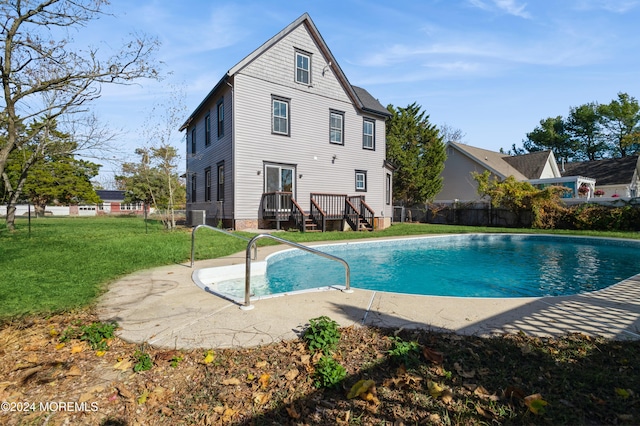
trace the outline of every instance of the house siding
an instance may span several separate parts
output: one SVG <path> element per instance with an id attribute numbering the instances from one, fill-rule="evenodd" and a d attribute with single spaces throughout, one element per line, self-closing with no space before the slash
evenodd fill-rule
<path id="1" fill-rule="evenodd" d="M 237 198 L 235 209 L 236 220 L 244 220 L 258 217 L 261 197 L 264 189 L 264 163 L 292 165 L 296 167 L 296 187 L 294 196 L 304 209 L 308 211 L 310 193 L 330 193 L 355 195 L 355 169 L 368 170 L 367 192 L 361 193 L 379 217 L 384 210 L 387 217 L 392 211 L 384 204 L 385 176 L 385 121 L 378 118 L 360 114 L 334 74 L 329 70 L 327 62 L 304 26 L 300 26 L 242 70 L 235 77 L 235 94 L 236 108 L 244 113 L 236 118 L 236 147 L 235 190 L 244 196 Z M 273 95 L 290 99 L 289 122 L 289 136 L 271 134 L 271 100 Z M 296 84 L 293 72 L 294 58 L 296 48 L 312 54 L 312 69 L 311 86 Z M 344 145 L 330 144 L 330 110 L 344 111 Z M 364 117 L 375 120 L 376 151 L 362 149 L 362 129 Z"/>
<path id="2" fill-rule="evenodd" d="M 188 172 L 187 181 L 188 208 L 192 210 L 205 210 L 207 217 L 216 221 L 220 219 L 232 219 L 233 213 L 232 134 L 233 136 L 232 125 L 233 120 L 232 107 L 232 89 L 228 86 L 221 89 L 211 100 L 209 104 L 198 116 L 194 117 L 193 123 L 187 129 L 187 168 Z M 225 199 L 222 203 L 217 203 L 217 172 L 216 165 L 223 160 L 225 164 Z M 218 139 L 217 105 L 222 98 L 225 116 L 224 121 L 224 135 Z M 205 201 L 205 171 L 207 167 L 211 167 L 211 201 Z M 208 113 L 211 119 L 210 144 L 206 147 L 205 140 L 205 118 Z M 196 202 L 191 201 L 191 177 L 194 173 L 196 177 Z M 191 153 L 191 137 L 194 126 L 196 130 L 196 154 Z"/>
<path id="3" fill-rule="evenodd" d="M 197 181 L 196 201 L 188 201 L 188 210 L 206 210 L 208 222 L 221 218 L 233 220 L 233 224 L 237 229 L 258 226 L 260 217 L 260 204 L 265 186 L 265 164 L 271 164 L 295 166 L 295 198 L 305 210 L 309 210 L 310 193 L 365 195 L 366 203 L 373 208 L 376 218 L 392 216 L 392 206 L 385 203 L 386 175 L 390 171 L 385 166 L 385 117 L 362 112 L 358 107 L 355 96 L 335 61 L 329 65 L 331 56 L 322 40 L 315 38 L 315 28 L 310 21 L 302 19 L 300 25 L 288 27 L 268 48 L 260 48 L 231 69 L 230 74 L 220 81 L 214 92 L 209 94 L 183 127 L 186 131 L 188 196 L 190 192 L 191 175 L 195 174 Z M 272 133 L 272 100 L 276 96 L 289 101 L 289 132 L 286 136 Z M 344 113 L 343 145 L 330 144 L 330 110 Z M 295 55 L 297 51 L 310 56 L 310 80 L 308 84 L 297 83 L 295 77 Z M 225 161 L 225 199 L 222 217 L 216 202 L 216 165 L 221 161 Z M 365 118 L 375 121 L 375 150 L 362 149 L 363 122 Z M 217 139 L 216 105 L 222 97 L 225 105 L 225 130 L 223 139 Z M 367 192 L 355 192 L 355 170 L 367 170 Z M 205 170 L 208 166 L 212 171 L 212 187 L 211 202 L 205 202 Z M 211 145 L 205 146 L 205 118 L 208 112 L 211 117 Z M 191 153 L 191 130 L 196 128 L 197 148 L 195 155 Z"/>
<path id="4" fill-rule="evenodd" d="M 447 158 L 444 169 L 440 176 L 443 178 L 443 186 L 441 192 L 435 196 L 435 201 L 452 201 L 456 199 L 463 201 L 479 200 L 480 197 L 477 192 L 477 183 L 473 178 L 471 172 L 482 173 L 487 169 L 482 167 L 467 156 L 452 147 L 448 147 L 447 152 Z"/>

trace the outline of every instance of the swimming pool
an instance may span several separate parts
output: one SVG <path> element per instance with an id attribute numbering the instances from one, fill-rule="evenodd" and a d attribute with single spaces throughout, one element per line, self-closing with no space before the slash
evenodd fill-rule
<path id="1" fill-rule="evenodd" d="M 558 296 L 599 290 L 640 273 L 640 241 L 616 239 L 514 234 L 466 234 L 331 244 L 313 247 L 319 250 L 345 259 L 351 267 L 351 287 L 380 291 L 441 296 L 480 297 L 529 297 Z M 344 284 L 344 269 L 339 263 L 292 248 L 267 257 L 266 262 L 253 262 L 251 292 L 257 298 L 300 291 L 327 289 Z M 227 269 L 203 270 L 193 277 L 197 284 L 211 292 L 236 301 L 240 301 L 244 293 L 244 265 L 236 265 Z"/>

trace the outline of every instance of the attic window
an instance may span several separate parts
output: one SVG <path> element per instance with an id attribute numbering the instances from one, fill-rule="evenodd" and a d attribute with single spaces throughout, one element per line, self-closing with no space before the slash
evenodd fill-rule
<path id="1" fill-rule="evenodd" d="M 311 55 L 303 53 L 299 51 L 296 51 L 295 56 L 295 81 L 298 83 L 310 85 L 310 69 Z"/>

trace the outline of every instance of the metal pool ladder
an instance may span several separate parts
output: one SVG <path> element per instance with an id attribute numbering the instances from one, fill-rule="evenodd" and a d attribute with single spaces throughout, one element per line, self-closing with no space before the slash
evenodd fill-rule
<path id="1" fill-rule="evenodd" d="M 192 269 L 194 264 L 195 242 L 195 234 L 198 229 L 204 227 L 218 232 L 250 242 L 250 239 L 212 226 L 202 224 L 197 226 L 192 230 L 191 247 L 191 254 L 190 265 Z M 258 258 L 257 257 L 257 246 L 253 243 L 254 253 L 254 259 Z M 247 249 L 249 251 L 249 245 Z"/>
<path id="2" fill-rule="evenodd" d="M 255 307 L 251 304 L 250 297 L 251 263 L 251 247 L 256 247 L 256 240 L 263 238 L 269 238 L 302 250 L 342 263 L 345 268 L 345 287 L 342 291 L 346 293 L 351 293 L 354 291 L 350 289 L 350 269 L 348 263 L 344 260 L 336 256 L 316 250 L 306 246 L 296 243 L 268 234 L 259 234 L 252 238 L 247 245 L 246 254 L 245 288 L 244 303 L 239 309 L 250 310 Z"/>

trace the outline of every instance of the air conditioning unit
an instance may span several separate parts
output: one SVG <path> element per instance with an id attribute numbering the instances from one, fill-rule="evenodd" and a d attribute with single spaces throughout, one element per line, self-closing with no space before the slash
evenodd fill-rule
<path id="1" fill-rule="evenodd" d="M 206 224 L 206 211 L 204 210 L 189 210 L 187 216 L 188 225 L 192 227 L 193 227 Z"/>

